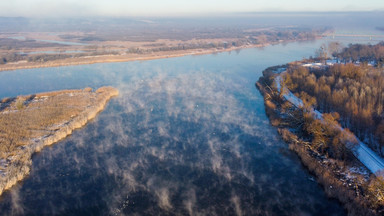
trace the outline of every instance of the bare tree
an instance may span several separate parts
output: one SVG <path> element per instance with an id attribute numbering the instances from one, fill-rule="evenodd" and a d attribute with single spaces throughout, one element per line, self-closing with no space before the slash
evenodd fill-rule
<path id="1" fill-rule="evenodd" d="M 326 61 L 328 57 L 328 47 L 324 44 L 323 43 L 317 51 L 316 49 L 315 56 L 315 57 L 319 59 L 320 60 L 324 61 L 324 64 L 326 64 Z"/>

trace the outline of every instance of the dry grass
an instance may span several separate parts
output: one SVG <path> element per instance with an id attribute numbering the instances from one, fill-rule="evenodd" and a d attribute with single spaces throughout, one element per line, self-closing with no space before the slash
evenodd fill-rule
<path id="1" fill-rule="evenodd" d="M 12 100 L 2 100 L 0 115 L 0 161 L 4 161 L 0 165 L 0 195 L 4 188 L 8 188 L 27 174 L 31 163 L 30 158 L 33 153 L 40 150 L 43 146 L 51 144 L 70 134 L 73 130 L 82 126 L 90 119 L 103 109 L 107 101 L 112 97 L 117 95 L 118 91 L 111 87 L 103 87 L 93 92 L 89 87 L 83 90 L 67 90 L 55 92 L 43 93 L 27 96 L 20 96 Z"/>

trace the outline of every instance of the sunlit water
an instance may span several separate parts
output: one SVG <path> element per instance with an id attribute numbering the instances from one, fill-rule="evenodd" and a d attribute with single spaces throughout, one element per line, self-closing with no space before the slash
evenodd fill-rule
<path id="1" fill-rule="evenodd" d="M 270 126 L 264 111 L 263 98 L 253 85 L 266 67 L 288 62 L 312 55 L 323 41 L 271 46 L 261 49 L 250 49 L 212 55 L 194 56 L 149 61 L 90 65 L 13 71 L 0 73 L 0 97 L 72 88 L 97 87 L 108 85 L 116 87 L 121 91 L 119 97 L 112 99 L 105 110 L 85 127 L 76 131 L 66 139 L 34 155 L 31 175 L 0 198 L 0 215 L 294 215 L 345 215 L 342 207 L 334 200 L 327 199 L 322 189 L 311 177 L 295 155 L 279 137 L 275 128 Z"/>

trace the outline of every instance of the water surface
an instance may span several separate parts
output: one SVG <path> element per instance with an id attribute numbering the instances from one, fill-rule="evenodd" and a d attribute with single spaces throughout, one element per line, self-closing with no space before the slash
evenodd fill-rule
<path id="1" fill-rule="evenodd" d="M 76 131 L 68 138 L 34 155 L 32 171 L 29 177 L 6 193 L 0 199 L 0 211 L 6 215 L 182 215 L 345 215 L 344 210 L 337 201 L 327 199 L 321 187 L 313 181 L 294 153 L 290 152 L 273 127 L 269 123 L 264 111 L 263 98 L 253 85 L 266 67 L 288 62 L 312 55 L 323 41 L 271 46 L 260 49 L 249 49 L 211 55 L 194 56 L 139 62 L 113 63 L 13 71 L 0 73 L 0 97 L 9 97 L 24 94 L 72 88 L 97 87 L 108 85 L 116 87 L 121 91 L 119 97 L 112 99 L 106 109 L 85 127 Z"/>
<path id="2" fill-rule="evenodd" d="M 37 41 L 45 42 L 49 43 L 53 43 L 65 45 L 81 46 L 84 46 L 89 44 L 83 43 L 74 42 L 66 41 L 62 41 L 52 40 L 48 40 L 34 39 Z"/>

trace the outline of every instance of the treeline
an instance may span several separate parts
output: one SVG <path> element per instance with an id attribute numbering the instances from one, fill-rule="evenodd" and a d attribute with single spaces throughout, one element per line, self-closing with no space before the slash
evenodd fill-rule
<path id="1" fill-rule="evenodd" d="M 260 45 L 270 43 L 275 43 L 283 41 L 306 40 L 313 40 L 318 36 L 326 30 L 324 29 L 319 30 L 311 29 L 281 29 L 277 30 L 271 30 L 250 32 L 246 31 L 240 31 L 235 32 L 231 35 L 221 35 L 219 32 L 215 35 L 211 35 L 211 32 L 207 32 L 205 36 L 200 36 L 200 34 L 195 34 L 189 35 L 189 38 L 185 38 L 181 37 L 186 41 L 172 46 L 168 46 L 164 43 L 152 43 L 148 45 L 144 45 L 145 48 L 134 47 L 130 48 L 125 52 L 129 53 L 142 54 L 153 52 L 171 51 L 175 51 L 195 49 L 213 49 L 211 48 L 225 49 L 233 47 L 241 47 L 247 45 Z M 210 42 L 203 41 L 197 42 L 188 42 L 188 40 L 195 39 L 221 39 L 219 38 L 232 38 L 227 41 L 224 39 L 222 41 Z M 211 37 L 206 36 L 210 35 Z"/>
<path id="2" fill-rule="evenodd" d="M 26 54 L 22 54 L 13 53 L 9 54 L 6 54 L 0 55 L 0 64 L 5 64 L 11 62 L 15 62 L 25 60 L 27 59 L 27 55 Z"/>
<path id="3" fill-rule="evenodd" d="M 160 39 L 177 40 L 186 41 L 195 39 L 200 40 L 213 39 L 232 38 L 245 39 L 251 37 L 255 38 L 264 35 L 267 37 L 273 38 L 276 40 L 291 40 L 300 38 L 303 39 L 313 39 L 328 30 L 327 28 L 307 28 L 291 27 L 269 28 L 268 30 L 254 29 L 250 29 L 251 27 L 240 26 L 232 27 L 229 26 L 225 27 L 215 27 L 209 28 L 205 27 L 193 28 L 188 28 L 179 26 L 172 28 L 169 26 L 151 26 L 151 28 L 135 29 L 116 29 L 112 31 L 97 31 L 93 33 L 86 32 L 86 34 L 77 36 L 65 34 L 63 35 L 58 35 L 63 39 L 70 40 L 74 39 L 80 41 L 85 42 L 120 41 L 145 42 L 155 42 Z"/>
<path id="4" fill-rule="evenodd" d="M 305 40 L 310 40 L 315 39 L 318 34 L 314 31 L 282 31 L 272 32 L 264 31 L 266 32 L 261 32 L 253 33 L 250 37 L 249 35 L 245 37 L 234 40 L 218 42 L 213 42 L 185 43 L 181 43 L 175 46 L 166 46 L 163 43 L 162 46 L 153 48 L 146 50 L 134 48 L 127 51 L 130 53 L 144 53 L 148 52 L 171 51 L 185 50 L 194 49 L 203 49 L 220 48 L 225 49 L 233 47 L 239 47 L 247 45 L 260 45 L 268 43 L 274 43 L 282 41 Z"/>
<path id="5" fill-rule="evenodd" d="M 35 54 L 31 55 L 23 54 L 18 54 L 14 53 L 12 54 L 0 55 L 0 64 L 4 64 L 12 62 L 22 61 L 35 62 L 44 62 L 56 60 L 72 58 L 76 58 L 86 56 L 90 56 L 111 55 L 118 55 L 119 53 L 115 51 L 94 51 L 96 52 L 86 53 L 65 54 Z"/>
<path id="6" fill-rule="evenodd" d="M 115 51 L 94 51 L 96 52 L 89 53 L 85 53 L 67 54 L 46 54 L 32 55 L 27 58 L 28 61 L 31 62 L 44 62 L 62 59 L 72 58 L 76 58 L 86 56 L 91 56 L 110 55 L 118 55 L 119 53 Z"/>
<path id="7" fill-rule="evenodd" d="M 349 63 L 347 64 L 339 64 L 319 69 L 309 69 L 304 67 L 293 65 L 289 66 L 284 80 L 286 86 L 305 101 L 311 101 L 311 105 L 316 106 L 314 107 L 324 113 L 335 112 L 340 113 L 340 122 L 344 127 L 348 128 L 355 133 L 358 137 L 369 145 L 374 150 L 383 156 L 384 154 L 384 117 L 383 113 L 384 105 L 384 72 L 382 68 L 361 65 L 359 66 Z"/>
<path id="8" fill-rule="evenodd" d="M 37 54 L 33 55 L 21 54 L 14 53 L 12 54 L 0 55 L 0 64 L 4 64 L 14 62 L 20 61 L 37 62 L 45 62 L 54 60 L 70 58 L 83 56 L 81 55 L 83 54 L 76 54 L 72 55 L 68 54 Z"/>
<path id="9" fill-rule="evenodd" d="M 58 44 L 43 42 L 38 41 L 29 39 L 24 40 L 20 40 L 8 38 L 0 38 L 0 49 L 5 50 L 23 49 L 26 48 L 38 48 L 51 47 L 64 46 L 68 46 L 63 44 Z"/>
<path id="10" fill-rule="evenodd" d="M 382 66 L 384 62 L 384 42 L 379 43 L 375 45 L 355 44 L 349 44 L 349 46 L 344 48 L 341 52 L 335 53 L 333 53 L 333 56 L 339 59 L 344 62 L 352 62 L 354 63 L 359 61 L 360 62 L 375 62 L 380 66 Z"/>

